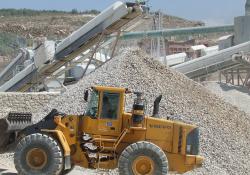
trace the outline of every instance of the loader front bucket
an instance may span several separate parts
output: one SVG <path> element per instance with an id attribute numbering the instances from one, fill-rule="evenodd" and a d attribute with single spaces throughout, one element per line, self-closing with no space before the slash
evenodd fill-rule
<path id="1" fill-rule="evenodd" d="M 32 114 L 30 113 L 16 113 L 10 112 L 6 118 L 0 119 L 0 153 L 11 151 L 12 147 L 15 143 L 19 132 L 26 128 L 27 127 L 33 124 L 32 121 Z"/>
<path id="2" fill-rule="evenodd" d="M 6 121 L 6 119 L 0 119 L 0 152 L 3 152 L 5 149 L 7 145 L 9 138 L 9 134 L 5 131 L 7 131 L 8 125 Z"/>

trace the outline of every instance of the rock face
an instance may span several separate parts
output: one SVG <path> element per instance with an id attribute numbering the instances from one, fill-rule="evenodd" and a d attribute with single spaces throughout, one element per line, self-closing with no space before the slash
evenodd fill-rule
<path id="1" fill-rule="evenodd" d="M 81 114 L 84 112 L 85 104 L 83 99 L 84 89 L 93 85 L 104 85 L 120 87 L 126 87 L 134 91 L 143 91 L 148 102 L 148 108 L 147 113 L 151 115 L 154 98 L 160 94 L 164 95 L 161 104 L 160 113 L 163 118 L 170 117 L 171 120 L 175 119 L 198 125 L 201 131 L 201 155 L 205 156 L 206 160 L 202 168 L 197 169 L 192 173 L 213 174 L 248 174 L 250 171 L 250 141 L 249 137 L 250 133 L 249 126 L 250 126 L 249 117 L 243 112 L 214 95 L 200 85 L 181 74 L 169 68 L 164 66 L 148 57 L 141 51 L 135 49 L 133 50 L 126 50 L 119 56 L 113 59 L 108 63 L 91 74 L 87 76 L 77 84 L 69 88 L 66 92 L 46 106 L 36 115 L 40 118 L 48 113 L 53 107 L 69 114 Z M 128 95 L 126 103 L 131 104 L 132 98 Z"/>

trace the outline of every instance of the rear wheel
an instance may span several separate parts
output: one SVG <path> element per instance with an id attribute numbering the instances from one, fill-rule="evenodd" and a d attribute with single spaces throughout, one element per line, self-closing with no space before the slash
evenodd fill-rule
<path id="1" fill-rule="evenodd" d="M 20 175 L 33 175 L 31 174 L 42 175 L 46 174 L 55 175 L 59 175 L 63 168 L 63 153 L 60 146 L 59 145 L 55 139 L 47 135 L 42 134 L 38 133 L 34 133 L 36 134 L 29 135 L 25 137 L 18 143 L 15 154 L 14 155 L 14 161 L 16 169 Z"/>
<path id="2" fill-rule="evenodd" d="M 168 164 L 166 156 L 164 152 L 157 146 L 156 145 L 149 142 L 142 141 L 130 145 L 123 151 L 119 159 L 118 165 L 119 171 L 120 174 L 127 175 L 156 175 L 154 174 L 161 175 L 166 175 L 168 172 Z"/>

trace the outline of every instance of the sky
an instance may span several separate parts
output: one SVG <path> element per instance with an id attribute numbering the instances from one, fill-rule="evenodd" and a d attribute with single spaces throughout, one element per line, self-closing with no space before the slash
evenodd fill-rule
<path id="1" fill-rule="evenodd" d="M 233 24 L 233 20 L 235 16 L 239 16 L 244 15 L 244 8 L 246 0 L 148 0 L 152 10 L 160 10 L 168 14 L 192 20 L 200 20 L 211 26 L 214 25 Z M 69 11 L 73 9 L 84 10 L 88 10 L 93 9 L 102 10 L 117 0 L 0 0 L 0 8 L 22 8 L 37 9 L 44 10 L 42 9 L 59 10 L 65 10 Z"/>

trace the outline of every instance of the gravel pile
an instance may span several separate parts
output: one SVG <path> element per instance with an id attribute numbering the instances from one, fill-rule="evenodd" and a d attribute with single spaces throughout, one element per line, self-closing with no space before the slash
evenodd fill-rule
<path id="1" fill-rule="evenodd" d="M 36 114 L 37 120 L 48 113 L 52 108 L 56 108 L 61 111 L 70 114 L 82 114 L 86 105 L 83 99 L 84 89 L 93 85 L 104 85 L 122 87 L 126 87 L 134 91 L 141 91 L 145 93 L 145 97 L 148 101 L 148 108 L 147 113 L 151 115 L 154 99 L 160 94 L 164 95 L 161 104 L 160 113 L 163 118 L 170 117 L 172 120 L 175 119 L 198 125 L 201 131 L 201 155 L 205 156 L 206 160 L 202 168 L 197 169 L 190 174 L 249 174 L 250 170 L 250 137 L 249 139 L 250 132 L 249 128 L 250 124 L 249 117 L 244 113 L 240 111 L 235 107 L 225 102 L 221 99 L 211 93 L 202 86 L 182 75 L 152 59 L 138 49 L 129 49 L 124 51 L 121 55 L 113 59 L 108 63 L 91 74 L 87 76 L 77 84 L 69 88 L 66 92 L 46 106 L 43 110 Z M 128 95 L 128 103 L 132 102 L 132 97 Z"/>
<path id="2" fill-rule="evenodd" d="M 208 89 L 217 95 L 221 97 L 227 102 L 233 105 L 238 107 L 241 110 L 247 113 L 248 114 L 250 114 L 250 110 L 249 106 L 250 102 L 250 92 L 248 88 L 246 87 L 233 85 L 224 83 L 221 83 L 210 81 L 201 83 Z"/>

